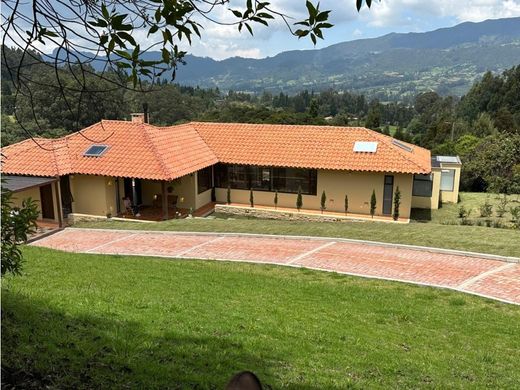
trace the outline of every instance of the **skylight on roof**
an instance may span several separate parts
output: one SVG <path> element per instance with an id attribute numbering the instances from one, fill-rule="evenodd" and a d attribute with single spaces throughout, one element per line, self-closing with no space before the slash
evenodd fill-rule
<path id="1" fill-rule="evenodd" d="M 438 162 L 447 163 L 458 163 L 460 162 L 457 156 L 436 156 L 436 158 Z"/>
<path id="2" fill-rule="evenodd" d="M 413 148 L 395 139 L 393 139 L 392 142 L 395 146 L 397 146 L 402 149 L 408 152 L 412 152 L 413 150 Z"/>
<path id="3" fill-rule="evenodd" d="M 85 151 L 84 156 L 91 157 L 98 157 L 105 153 L 109 146 L 105 145 L 95 144 L 93 145 L 92 145 Z"/>
<path id="4" fill-rule="evenodd" d="M 356 152 L 360 152 L 373 153 L 377 152 L 378 142 L 377 142 L 355 141 L 353 151 Z"/>

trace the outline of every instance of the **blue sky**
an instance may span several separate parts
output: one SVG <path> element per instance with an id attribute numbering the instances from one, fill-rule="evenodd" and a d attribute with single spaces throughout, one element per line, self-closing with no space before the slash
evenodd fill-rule
<path id="1" fill-rule="evenodd" d="M 355 0 L 321 0 L 321 9 L 332 9 L 331 20 L 335 27 L 325 32 L 325 40 L 318 43 L 317 48 L 328 46 L 335 43 L 356 39 L 376 37 L 392 32 L 422 32 L 444 27 L 450 27 L 466 21 L 476 22 L 488 19 L 520 16 L 520 0 L 390 0 L 374 1 L 372 9 L 364 8 L 359 14 L 355 8 Z M 238 34 L 235 27 L 213 26 L 207 25 L 201 41 L 195 43 L 187 50 L 193 54 L 220 59 L 236 56 L 261 58 L 289 50 L 309 49 L 313 47 L 309 40 L 300 40 L 290 35 L 285 26 L 280 23 L 275 23 L 269 28 L 256 27 L 255 37 L 251 38 L 247 33 Z M 305 0 L 272 0 L 271 5 L 300 20 L 305 12 Z M 231 0 L 231 6 L 239 9 L 244 0 Z"/>

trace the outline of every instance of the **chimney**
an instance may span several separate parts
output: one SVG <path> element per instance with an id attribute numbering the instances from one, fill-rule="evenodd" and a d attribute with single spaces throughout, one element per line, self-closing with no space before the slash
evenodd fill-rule
<path id="1" fill-rule="evenodd" d="M 147 102 L 144 102 L 142 106 L 143 106 L 144 119 L 144 123 L 149 123 L 149 119 L 148 104 Z"/>
<path id="2" fill-rule="evenodd" d="M 140 124 L 145 123 L 145 114 L 143 113 L 131 113 L 131 121 L 134 123 L 138 123 Z"/>

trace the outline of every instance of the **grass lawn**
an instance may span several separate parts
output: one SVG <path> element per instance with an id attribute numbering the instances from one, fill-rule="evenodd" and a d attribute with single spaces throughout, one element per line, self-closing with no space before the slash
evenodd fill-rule
<path id="1" fill-rule="evenodd" d="M 520 195 L 513 195 L 507 196 L 508 202 L 506 206 L 506 212 L 502 217 L 498 217 L 497 210 L 503 195 L 483 193 L 460 192 L 460 202 L 457 204 L 443 204 L 441 208 L 437 210 L 426 210 L 414 209 L 412 213 L 412 218 L 429 222 L 438 223 L 460 223 L 458 213 L 460 206 L 464 206 L 467 210 L 471 210 L 470 214 L 468 218 L 475 223 L 480 220 L 482 223 L 487 219 L 499 221 L 505 225 L 510 225 L 512 217 L 510 211 L 510 207 L 520 206 Z M 480 217 L 480 208 L 487 200 L 492 206 L 492 217 Z"/>
<path id="2" fill-rule="evenodd" d="M 154 230 L 181 231 L 226 232 L 237 232 L 338 237 L 356 239 L 437 247 L 510 256 L 519 256 L 520 248 L 520 230 L 501 229 L 473 226 L 445 225 L 430 223 L 391 224 L 378 222 L 314 222 L 288 221 L 253 219 L 210 219 L 195 219 L 170 220 L 163 222 L 151 223 L 107 221 L 78 223 L 76 227 Z"/>
<path id="3" fill-rule="evenodd" d="M 23 250 L 26 260 L 23 276 L 5 278 L 2 284 L 2 378 L 5 385 L 15 382 L 21 388 L 123 388 L 222 389 L 232 373 L 246 369 L 255 371 L 264 383 L 276 388 L 303 389 L 388 388 L 515 388 L 520 382 L 520 307 L 446 290 L 351 277 L 330 273 L 265 265 L 196 261 L 170 261 L 161 259 L 64 253 L 41 248 L 27 247 Z"/>

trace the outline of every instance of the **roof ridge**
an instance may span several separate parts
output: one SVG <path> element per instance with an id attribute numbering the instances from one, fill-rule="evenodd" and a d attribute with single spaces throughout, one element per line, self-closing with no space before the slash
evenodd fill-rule
<path id="1" fill-rule="evenodd" d="M 188 125 L 192 127 L 195 131 L 199 137 L 202 141 L 207 147 L 211 152 L 216 159 L 217 159 L 219 163 L 221 163 L 221 159 L 217 154 L 215 151 L 206 140 L 199 131 L 194 124 L 201 123 L 205 123 L 203 122 L 189 122 L 185 125 Z M 209 122 L 212 123 L 217 123 L 215 122 Z"/>
<path id="2" fill-rule="evenodd" d="M 395 138 L 390 136 L 383 135 L 373 130 L 368 129 L 366 128 L 362 128 L 369 132 L 371 132 L 373 136 L 374 136 L 386 144 L 394 150 L 397 151 L 400 156 L 409 162 L 413 163 L 413 164 L 421 169 L 425 169 L 425 167 L 424 167 L 419 164 L 413 159 L 410 158 L 406 155 L 404 153 L 400 148 L 396 147 L 390 142 L 388 142 L 387 137 L 393 139 L 391 140 L 395 140 Z M 409 144 L 420 148 L 422 147 L 416 145 L 411 144 Z"/>
<path id="3" fill-rule="evenodd" d="M 140 129 L 141 127 L 146 138 L 151 145 L 154 152 L 154 155 L 159 163 L 163 171 L 162 173 L 168 178 L 172 178 L 173 176 L 172 172 L 170 170 L 164 161 L 163 162 L 162 156 L 159 152 L 159 151 L 154 141 L 148 132 L 148 128 L 157 129 L 155 126 L 148 123 L 141 123 L 139 125 Z"/>

